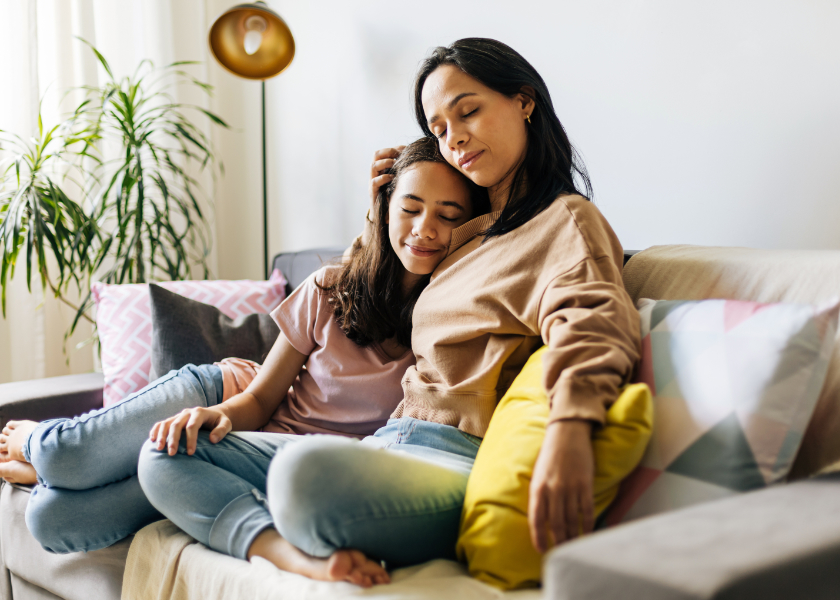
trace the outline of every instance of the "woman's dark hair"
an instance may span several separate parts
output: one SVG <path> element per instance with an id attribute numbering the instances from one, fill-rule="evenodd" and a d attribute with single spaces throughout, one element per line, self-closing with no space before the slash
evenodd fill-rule
<path id="1" fill-rule="evenodd" d="M 444 65 L 453 65 L 489 88 L 509 97 L 521 93 L 532 97 L 536 105 L 530 117 L 526 155 L 513 180 L 508 201 L 499 218 L 485 233 L 486 237 L 498 236 L 513 230 L 525 223 L 548 207 L 558 195 L 576 193 L 591 199 L 592 189 L 586 169 L 580 157 L 571 144 L 556 114 L 545 82 L 529 62 L 510 47 L 496 40 L 483 38 L 460 39 L 447 47 L 438 47 L 422 62 L 415 79 L 414 90 L 415 113 L 418 124 L 427 135 L 432 136 L 422 104 L 422 91 L 425 81 L 433 71 Z M 575 183 L 576 175 L 583 184 L 585 193 L 580 192 Z"/>
<path id="2" fill-rule="evenodd" d="M 436 139 L 427 137 L 408 144 L 389 171 L 395 176 L 390 182 L 380 188 L 372 215 L 371 238 L 365 246 L 356 240 L 349 261 L 341 265 L 341 272 L 331 285 L 318 284 L 328 295 L 335 319 L 348 338 L 363 347 L 395 337 L 402 346 L 410 347 L 413 309 L 420 294 L 430 280 L 430 275 L 422 277 L 413 288 L 404 294 L 402 288 L 405 269 L 391 245 L 387 220 L 390 200 L 402 173 L 415 164 L 425 162 L 444 164 L 451 168 L 440 153 Z M 487 192 L 453 169 L 463 179 L 470 191 L 473 217 L 489 212 L 490 206 Z"/>

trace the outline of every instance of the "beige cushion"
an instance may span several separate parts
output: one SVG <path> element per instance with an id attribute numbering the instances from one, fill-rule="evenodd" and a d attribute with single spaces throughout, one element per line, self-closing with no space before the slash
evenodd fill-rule
<path id="1" fill-rule="evenodd" d="M 92 552 L 60 555 L 46 552 L 29 532 L 24 521 L 25 508 L 29 498 L 29 491 L 4 484 L 0 496 L 0 538 L 5 566 L 12 574 L 11 583 L 14 599 L 18 600 L 18 591 L 31 598 L 49 598 L 50 595 L 35 595 L 38 587 L 65 600 L 119 600 L 124 566 L 131 538 L 122 541 L 108 548 Z"/>
<path id="2" fill-rule="evenodd" d="M 136 535 L 128 556 L 123 587 L 123 600 L 227 600 L 231 598 L 246 598 L 250 600 L 334 600 L 359 597 L 360 589 L 352 584 L 321 582 L 278 570 L 266 561 L 257 558 L 253 564 L 215 552 L 198 543 L 168 521 L 160 521 L 144 528 Z M 363 594 L 366 599 L 387 600 L 401 600 L 420 598 L 433 598 L 437 600 L 496 600 L 509 597 L 518 600 L 538 600 L 542 595 L 537 589 L 503 594 L 491 587 L 469 577 L 464 566 L 449 560 L 437 560 L 413 567 L 398 570 L 392 573 L 392 584 L 373 588 Z"/>
<path id="3" fill-rule="evenodd" d="M 675 246 L 655 246 L 634 256 L 625 267 L 624 279 L 627 290 L 634 302 L 641 298 L 674 300 L 687 299 L 721 298 L 764 302 L 819 303 L 840 296 L 840 251 L 791 251 L 705 247 L 679 245 Z M 808 476 L 840 460 L 840 333 L 838 335 L 825 384 L 791 473 L 792 480 Z"/>

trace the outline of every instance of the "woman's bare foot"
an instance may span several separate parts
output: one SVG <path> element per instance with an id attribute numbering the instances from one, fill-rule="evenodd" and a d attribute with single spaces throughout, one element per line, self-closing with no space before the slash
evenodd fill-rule
<path id="1" fill-rule="evenodd" d="M 378 563 L 369 559 L 359 550 L 339 550 L 327 559 L 313 557 L 303 552 L 281 537 L 274 528 L 270 528 L 262 532 L 254 541 L 248 551 L 248 558 L 259 556 L 267 560 L 282 570 L 300 574 L 316 580 L 333 581 L 346 581 L 366 588 L 376 584 L 390 583 L 390 578 L 386 570 Z"/>
<path id="2" fill-rule="evenodd" d="M 23 453 L 22 448 L 30 433 L 34 430 L 38 423 L 34 421 L 9 421 L 0 434 L 0 456 L 2 456 L 2 460 L 12 460 L 26 462 Z"/>
<path id="3" fill-rule="evenodd" d="M 23 485 L 33 485 L 37 484 L 37 479 L 36 472 L 33 466 L 26 462 L 13 460 L 0 462 L 0 476 L 8 482 Z"/>

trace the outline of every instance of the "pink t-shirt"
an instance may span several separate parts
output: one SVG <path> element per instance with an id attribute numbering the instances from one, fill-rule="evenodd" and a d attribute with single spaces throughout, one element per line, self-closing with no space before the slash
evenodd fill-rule
<path id="1" fill-rule="evenodd" d="M 383 426 L 403 397 L 401 380 L 408 367 L 416 362 L 409 348 L 398 359 L 391 359 L 377 343 L 363 348 L 350 340 L 339 327 L 327 302 L 328 296 L 315 285 L 315 281 L 322 283 L 338 268 L 324 267 L 309 277 L 270 314 L 295 350 L 309 357 L 284 400 L 262 431 L 303 434 L 324 433 L 363 437 Z M 217 364 L 222 368 L 225 400 L 244 390 L 259 370 L 260 365 L 239 358 L 228 358 Z"/>

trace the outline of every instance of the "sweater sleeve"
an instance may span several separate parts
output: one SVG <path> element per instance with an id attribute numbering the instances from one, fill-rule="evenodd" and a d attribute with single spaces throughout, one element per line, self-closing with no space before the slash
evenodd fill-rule
<path id="1" fill-rule="evenodd" d="M 639 315 L 623 286 L 619 269 L 609 256 L 588 257 L 549 283 L 541 298 L 538 314 L 540 332 L 544 341 L 549 347 L 543 358 L 543 382 L 550 399 L 549 422 L 565 419 L 583 419 L 603 424 L 606 410 L 617 399 L 619 387 L 631 379 L 634 366 L 640 355 Z"/>

